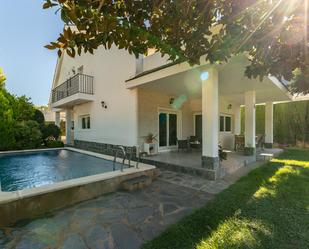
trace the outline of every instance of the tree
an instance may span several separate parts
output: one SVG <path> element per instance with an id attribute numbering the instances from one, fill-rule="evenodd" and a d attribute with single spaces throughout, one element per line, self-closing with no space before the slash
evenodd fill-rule
<path id="1" fill-rule="evenodd" d="M 34 148 L 38 146 L 42 141 L 41 134 L 37 122 L 31 121 L 34 115 L 35 109 L 29 98 L 24 96 L 18 97 L 9 93 L 5 88 L 5 78 L 2 69 L 0 69 L 0 150 L 20 149 L 25 148 Z"/>
<path id="2" fill-rule="evenodd" d="M 43 8 L 49 8 L 57 6 L 61 14 L 61 18 L 67 25 L 57 40 L 45 46 L 50 49 L 58 49 L 59 56 L 64 50 L 72 57 L 83 52 L 93 53 L 95 49 L 102 45 L 106 48 L 110 48 L 114 44 L 120 49 L 124 48 L 136 56 L 146 53 L 148 48 L 154 48 L 163 55 L 168 55 L 171 61 L 187 61 L 193 64 L 198 64 L 202 55 L 206 55 L 206 60 L 212 63 L 222 63 L 227 61 L 234 55 L 246 53 L 251 63 L 246 69 L 245 74 L 250 78 L 262 78 L 271 74 L 279 79 L 293 82 L 291 90 L 297 93 L 309 93 L 308 25 L 307 21 L 308 9 L 308 0 L 243 0 L 239 1 L 231 0 L 142 0 L 45 0 Z M 74 25 L 76 29 L 71 30 L 70 25 Z"/>
<path id="3" fill-rule="evenodd" d="M 4 74 L 2 68 L 0 68 L 0 88 L 1 90 L 3 86 L 6 79 Z"/>
<path id="4" fill-rule="evenodd" d="M 34 112 L 33 120 L 40 124 L 44 124 L 45 120 L 44 114 L 39 110 L 37 108 Z"/>
<path id="5" fill-rule="evenodd" d="M 30 149 L 37 148 L 41 145 L 42 141 L 42 135 L 38 123 L 32 120 L 27 120 L 29 121 L 22 121 L 15 124 L 14 131 L 15 140 L 16 142 L 14 148 L 19 149 Z"/>
<path id="6" fill-rule="evenodd" d="M 53 124 L 48 124 L 41 127 L 42 135 L 42 136 L 44 140 L 57 140 L 59 137 L 61 133 L 61 131 L 59 127 L 57 125 Z"/>
<path id="7" fill-rule="evenodd" d="M 11 108 L 10 107 L 10 97 L 4 87 L 5 77 L 1 68 L 0 69 L 0 139 L 0 150 L 4 150 L 12 148 L 15 142 L 14 131 L 13 109 Z"/>

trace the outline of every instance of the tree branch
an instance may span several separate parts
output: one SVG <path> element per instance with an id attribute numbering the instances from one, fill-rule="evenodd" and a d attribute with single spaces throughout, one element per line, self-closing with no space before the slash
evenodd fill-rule
<path id="1" fill-rule="evenodd" d="M 105 0 L 101 0 L 98 8 L 97 11 L 99 13 L 104 4 Z"/>

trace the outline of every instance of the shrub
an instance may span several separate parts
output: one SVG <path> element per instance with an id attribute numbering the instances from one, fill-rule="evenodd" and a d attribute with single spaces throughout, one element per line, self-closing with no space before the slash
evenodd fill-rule
<path id="1" fill-rule="evenodd" d="M 55 148 L 64 147 L 64 143 L 62 141 L 54 140 L 49 140 L 47 141 L 46 142 L 46 147 L 51 148 Z"/>
<path id="2" fill-rule="evenodd" d="M 37 109 L 34 111 L 33 120 L 40 124 L 44 124 L 45 120 L 44 114 L 39 110 Z"/>
<path id="3" fill-rule="evenodd" d="M 45 124 L 41 125 L 42 136 L 43 140 L 57 140 L 59 137 L 61 132 L 59 127 L 52 123 L 46 125 Z"/>
<path id="4" fill-rule="evenodd" d="M 32 120 L 28 120 L 30 121 L 24 121 L 20 122 L 15 125 L 14 133 L 15 141 L 15 146 L 13 146 L 17 149 L 29 149 L 38 148 L 42 143 L 42 136 L 38 123 Z"/>

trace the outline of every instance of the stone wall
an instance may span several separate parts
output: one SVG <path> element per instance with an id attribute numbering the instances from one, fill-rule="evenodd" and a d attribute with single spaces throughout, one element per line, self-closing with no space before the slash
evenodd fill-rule
<path id="1" fill-rule="evenodd" d="M 114 156 L 117 149 L 119 145 L 110 144 L 95 142 L 78 140 L 74 140 L 74 147 L 80 149 L 94 152 L 107 155 Z M 135 159 L 136 157 L 136 150 L 137 149 L 133 148 L 133 152 L 132 159 Z M 122 147 L 124 147 L 126 151 L 128 151 L 132 149 L 132 147 L 124 146 Z"/>

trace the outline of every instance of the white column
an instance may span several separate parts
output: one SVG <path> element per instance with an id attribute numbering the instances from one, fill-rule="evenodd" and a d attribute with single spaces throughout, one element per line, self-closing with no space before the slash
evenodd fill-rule
<path id="1" fill-rule="evenodd" d="M 202 130 L 203 136 L 202 143 L 202 167 L 203 167 L 210 171 L 209 174 L 209 179 L 215 180 L 218 176 L 219 162 L 218 154 L 219 128 L 219 103 L 218 84 L 219 86 L 218 77 L 218 71 L 213 67 L 201 74 L 202 84 Z"/>
<path id="2" fill-rule="evenodd" d="M 240 135 L 241 133 L 241 106 L 235 106 L 234 109 L 234 135 Z"/>
<path id="3" fill-rule="evenodd" d="M 272 148 L 273 140 L 273 102 L 267 102 L 265 106 L 265 147 L 270 148 Z"/>
<path id="4" fill-rule="evenodd" d="M 71 136 L 72 120 L 72 111 L 71 109 L 67 109 L 65 110 L 66 118 L 66 144 L 71 144 Z"/>
<path id="5" fill-rule="evenodd" d="M 55 125 L 59 127 L 60 127 L 60 112 L 58 111 L 56 112 L 55 113 Z"/>
<path id="6" fill-rule="evenodd" d="M 251 155 L 255 153 L 255 149 L 256 145 L 255 146 L 256 128 L 256 112 L 255 108 L 256 100 L 256 95 L 255 91 L 249 91 L 245 93 L 245 148 L 245 154 Z"/>
<path id="7" fill-rule="evenodd" d="M 135 146 L 139 146 L 139 134 L 138 136 L 139 130 L 139 115 L 138 108 L 139 100 L 138 102 L 139 94 L 138 88 L 134 88 L 136 89 L 131 90 L 133 95 L 134 95 L 134 107 L 133 105 L 134 113 L 134 127 L 135 127 L 132 133 L 133 137 L 133 141 L 132 145 Z"/>

